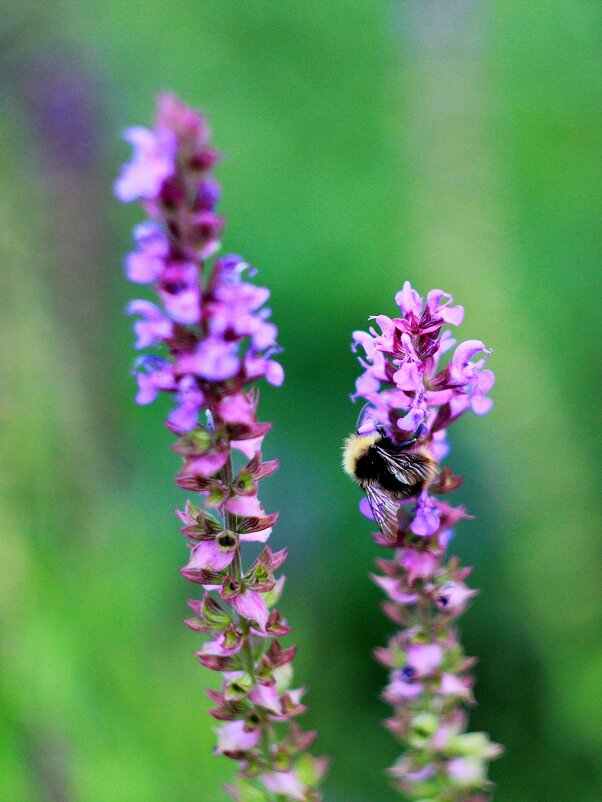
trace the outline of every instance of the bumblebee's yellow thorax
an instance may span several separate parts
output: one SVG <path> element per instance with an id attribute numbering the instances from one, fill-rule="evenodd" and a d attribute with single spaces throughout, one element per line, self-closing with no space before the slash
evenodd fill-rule
<path id="1" fill-rule="evenodd" d="M 361 435 L 351 434 L 345 441 L 343 448 L 343 468 L 348 475 L 355 477 L 356 473 L 356 466 L 358 459 L 365 455 L 369 448 L 382 438 L 377 434 Z"/>

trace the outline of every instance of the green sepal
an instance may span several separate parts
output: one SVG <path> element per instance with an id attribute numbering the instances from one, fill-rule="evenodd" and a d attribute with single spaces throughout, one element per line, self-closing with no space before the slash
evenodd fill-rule
<path id="1" fill-rule="evenodd" d="M 244 672 L 241 676 L 227 684 L 224 693 L 224 698 L 228 701 L 239 701 L 245 698 L 255 683 L 252 678 L 248 673 Z"/>
<path id="2" fill-rule="evenodd" d="M 266 792 L 258 788 L 250 782 L 244 779 L 239 779 L 237 785 L 237 790 L 239 794 L 239 798 L 240 802 L 269 802 L 269 798 L 266 793 Z"/>
<path id="3" fill-rule="evenodd" d="M 183 456 L 193 456 L 203 454 L 210 450 L 213 444 L 213 439 L 211 435 L 207 430 L 201 429 L 196 429 L 186 433 L 174 444 L 173 449 L 175 452 Z"/>
<path id="4" fill-rule="evenodd" d="M 262 760 L 252 757 L 246 758 L 246 763 L 244 771 L 244 776 L 251 779 L 257 777 L 264 772 L 265 768 L 265 764 Z"/>
<path id="5" fill-rule="evenodd" d="M 392 667 L 397 669 L 402 668 L 407 664 L 407 657 L 405 651 L 398 646 L 394 643 L 389 644 L 389 651 Z"/>
<path id="6" fill-rule="evenodd" d="M 203 512 L 201 507 L 195 504 L 189 500 L 186 501 L 186 506 L 185 510 L 188 515 L 192 518 L 198 520 L 198 516 Z"/>
<path id="7" fill-rule="evenodd" d="M 206 498 L 206 505 L 213 507 L 217 507 L 221 505 L 226 499 L 228 494 L 226 489 L 222 485 L 214 484 L 211 488 Z"/>
<path id="8" fill-rule="evenodd" d="M 291 760 L 290 756 L 284 749 L 280 748 L 277 753 L 273 760 L 273 765 L 276 770 L 283 771 L 288 771 L 291 767 Z"/>
<path id="9" fill-rule="evenodd" d="M 315 788 L 321 781 L 327 767 L 328 761 L 323 758 L 317 759 L 306 752 L 299 757 L 295 763 L 295 773 L 301 782 L 311 788 Z"/>
<path id="10" fill-rule="evenodd" d="M 256 675 L 258 680 L 267 682 L 271 681 L 272 677 L 272 673 L 273 669 L 267 665 L 263 661 L 259 667 L 256 671 Z"/>
<path id="11" fill-rule="evenodd" d="M 242 468 L 235 480 L 233 486 L 238 494 L 243 495 L 250 495 L 254 493 L 256 489 L 256 485 L 250 472 L 246 468 Z"/>
<path id="12" fill-rule="evenodd" d="M 272 589 L 263 593 L 263 598 L 266 605 L 270 610 L 277 603 L 282 593 L 284 587 L 284 583 L 285 577 L 281 576 L 276 582 Z"/>
<path id="13" fill-rule="evenodd" d="M 462 733 L 452 738 L 448 745 L 447 750 L 451 755 L 465 757 L 473 757 L 481 759 L 490 759 L 496 756 L 500 753 L 500 747 L 492 742 L 484 732 L 470 732 L 468 733 Z"/>
<path id="14" fill-rule="evenodd" d="M 224 525 L 222 521 L 211 513 L 198 507 L 198 513 L 194 516 L 198 523 L 208 535 L 220 533 L 224 529 Z"/>
<path id="15" fill-rule="evenodd" d="M 272 676 L 276 682 L 276 689 L 279 695 L 287 691 L 292 683 L 294 673 L 292 663 L 287 663 L 272 669 Z"/>
<path id="16" fill-rule="evenodd" d="M 410 725 L 410 734 L 415 735 L 421 738 L 428 738 L 436 733 L 439 726 L 439 718 L 433 713 L 427 710 L 422 710 L 414 716 Z"/>
<path id="17" fill-rule="evenodd" d="M 249 572 L 245 575 L 245 579 L 249 585 L 262 585 L 273 578 L 270 573 L 263 564 L 257 561 L 253 566 Z"/>
<path id="18" fill-rule="evenodd" d="M 414 782 L 412 792 L 423 795 L 429 802 L 439 802 L 439 794 L 441 790 L 440 782 L 436 780 L 427 780 L 419 782 Z"/>
<path id="19" fill-rule="evenodd" d="M 223 631 L 232 621 L 230 616 L 214 598 L 207 594 L 203 599 L 201 608 L 204 620 L 210 627 L 216 631 Z"/>

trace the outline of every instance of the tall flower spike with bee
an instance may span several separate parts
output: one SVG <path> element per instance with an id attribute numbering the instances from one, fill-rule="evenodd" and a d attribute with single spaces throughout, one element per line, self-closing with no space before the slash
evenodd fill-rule
<path id="1" fill-rule="evenodd" d="M 218 722 L 216 752 L 237 762 L 241 771 L 230 793 L 236 800 L 320 802 L 318 788 L 326 763 L 305 753 L 316 733 L 302 731 L 293 720 L 304 712 L 303 689 L 291 687 L 296 646 L 283 647 L 278 640 L 291 631 L 275 606 L 285 580 L 275 574 L 286 559 L 286 549 L 274 553 L 266 543 L 278 516 L 266 513 L 258 498 L 258 482 L 278 469 L 277 460 L 262 461 L 261 444 L 271 425 L 257 422 L 257 396 L 251 386 L 260 379 L 279 386 L 285 377 L 277 360 L 276 329 L 264 304 L 270 292 L 246 280 L 256 272 L 236 254 L 211 259 L 219 249 L 223 219 L 216 211 L 221 191 L 211 172 L 218 156 L 209 144 L 209 130 L 203 117 L 168 94 L 159 97 L 155 128 L 130 128 L 125 134 L 136 150 L 133 160 L 125 166 L 115 186 L 117 196 L 124 201 L 140 200 L 150 219 L 135 228 L 136 250 L 125 259 L 128 279 L 153 287 L 162 308 L 147 300 L 131 301 L 127 311 L 138 318 L 134 325 L 137 349 L 160 348 L 162 356 L 147 353 L 137 361 L 138 403 L 149 404 L 164 392 L 176 401 L 166 423 L 177 439 L 172 449 L 183 459 L 176 481 L 181 487 L 198 495 L 178 513 L 191 555 L 181 574 L 202 590 L 201 598 L 188 601 L 194 615 L 184 623 L 208 637 L 197 653 L 201 665 L 222 675 L 221 688 L 207 692 L 214 705 L 211 713 Z M 249 541 L 264 545 L 254 562 L 245 561 L 242 546 Z"/>
<path id="2" fill-rule="evenodd" d="M 452 305 L 453 298 L 440 290 L 430 291 L 425 302 L 407 281 L 395 299 L 401 314 L 395 318 L 380 315 L 373 318 L 378 328 L 353 333 L 353 348 L 363 352 L 359 358 L 363 371 L 356 383 L 355 398 L 365 401 L 356 430 L 344 443 L 343 467 L 367 494 L 359 509 L 377 525 L 376 542 L 393 550 L 392 560 L 376 560 L 381 573 L 373 578 L 386 594 L 385 614 L 401 628 L 390 639 L 386 648 L 376 649 L 376 658 L 391 671 L 383 697 L 393 708 L 393 716 L 385 723 L 406 747 L 390 774 L 398 789 L 412 800 L 458 802 L 487 802 L 492 786 L 487 777 L 487 762 L 502 752 L 484 733 L 468 733 L 466 707 L 473 703 L 471 668 L 475 660 L 464 655 L 454 623 L 476 592 L 464 583 L 471 569 L 461 567 L 457 559 L 446 555 L 454 524 L 467 516 L 462 507 L 453 507 L 439 497 L 457 488 L 462 480 L 441 464 L 448 454 L 447 427 L 469 409 L 479 416 L 488 413 L 493 403 L 487 396 L 494 383 L 494 374 L 484 366 L 491 352 L 481 341 L 469 340 L 458 345 L 446 325 L 460 326 L 464 313 L 462 307 Z"/>

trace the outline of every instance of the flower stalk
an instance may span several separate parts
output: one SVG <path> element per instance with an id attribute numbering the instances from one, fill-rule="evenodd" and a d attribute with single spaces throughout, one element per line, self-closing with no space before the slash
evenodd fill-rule
<path id="1" fill-rule="evenodd" d="M 399 502 L 397 532 L 377 532 L 374 536 L 377 543 L 389 549 L 390 559 L 376 559 L 380 572 L 372 577 L 388 596 L 383 605 L 384 613 L 399 627 L 386 646 L 375 651 L 376 659 L 390 670 L 389 679 L 382 698 L 393 707 L 393 714 L 385 724 L 404 746 L 404 752 L 389 772 L 398 790 L 409 799 L 424 802 L 485 802 L 490 799 L 492 786 L 487 777 L 488 762 L 502 752 L 484 733 L 468 733 L 467 707 L 474 703 L 472 667 L 476 660 L 464 654 L 455 624 L 476 592 L 464 583 L 471 570 L 447 554 L 455 523 L 469 517 L 462 507 L 453 507 L 440 497 L 457 488 L 462 480 L 445 465 L 433 481 L 416 496 Z M 360 417 L 358 435 L 378 430 L 399 445 L 420 432 L 414 450 L 427 454 L 440 465 L 448 453 L 447 428 L 468 410 L 484 416 L 493 406 L 487 395 L 494 382 L 494 374 L 483 366 L 491 352 L 481 341 L 471 340 L 457 344 L 446 324 L 459 326 L 463 321 L 464 308 L 452 305 L 453 298 L 439 290 L 430 291 L 425 301 L 407 282 L 395 298 L 401 314 L 396 319 L 381 315 L 374 318 L 378 328 L 353 333 L 353 348 L 364 351 L 359 358 L 363 371 L 356 383 L 354 399 L 361 398 L 366 404 Z M 373 519 L 370 506 L 364 498 L 359 506 L 364 515 Z"/>
<path id="2" fill-rule="evenodd" d="M 138 316 L 134 326 L 137 349 L 154 349 L 136 360 L 137 403 L 148 404 L 165 392 L 176 401 L 165 422 L 177 439 L 172 449 L 183 458 L 176 480 L 180 487 L 198 496 L 177 513 L 191 553 L 182 575 L 203 590 L 201 598 L 188 601 L 194 615 L 185 622 L 189 628 L 209 637 L 196 654 L 202 666 L 222 674 L 221 689 L 206 691 L 214 704 L 211 714 L 219 721 L 216 752 L 235 760 L 240 769 L 230 793 L 238 802 L 320 802 L 319 786 L 327 761 L 307 754 L 316 734 L 302 731 L 294 721 L 306 709 L 301 701 L 305 689 L 292 687 L 295 646 L 283 647 L 279 641 L 291 631 L 275 606 L 284 586 L 284 576 L 275 575 L 286 559 L 286 549 L 273 553 L 267 542 L 278 514 L 267 514 L 258 498 L 259 482 L 279 468 L 277 460 L 263 461 L 260 449 L 271 424 L 257 422 L 258 395 L 253 385 L 261 378 L 278 387 L 285 377 L 275 357 L 277 331 L 264 304 L 270 292 L 246 280 L 256 272 L 236 254 L 217 257 L 224 220 L 216 211 L 221 192 L 212 172 L 219 155 L 209 145 L 209 130 L 203 117 L 166 93 L 159 97 L 154 129 L 131 128 L 125 134 L 134 147 L 133 160 L 123 168 L 114 188 L 121 201 L 139 200 L 150 219 L 135 228 L 136 250 L 125 259 L 126 274 L 132 282 L 151 286 L 159 297 L 160 307 L 146 299 L 131 301 L 127 313 Z M 262 551 L 252 560 L 243 554 L 243 543 L 258 543 Z"/>

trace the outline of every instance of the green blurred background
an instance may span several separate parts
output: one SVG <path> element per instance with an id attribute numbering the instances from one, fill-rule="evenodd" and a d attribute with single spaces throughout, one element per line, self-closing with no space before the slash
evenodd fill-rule
<path id="1" fill-rule="evenodd" d="M 326 802 L 393 802 L 397 797 L 380 773 L 399 752 L 380 722 L 388 710 L 377 698 L 386 677 L 369 653 L 392 631 L 379 610 L 380 593 L 366 578 L 377 551 L 357 510 L 358 493 L 339 470 L 340 443 L 357 418 L 348 398 L 358 369 L 348 349 L 351 330 L 365 327 L 368 314 L 394 313 L 393 295 L 406 278 L 422 291 L 441 286 L 466 307 L 463 337 L 483 339 L 494 348 L 495 410 L 484 420 L 466 416 L 452 431 L 451 465 L 466 478 L 456 496 L 477 518 L 460 526 L 452 548 L 475 569 L 472 583 L 483 590 L 462 623 L 467 651 L 480 656 L 474 727 L 488 730 L 508 751 L 492 768 L 497 802 L 600 802 L 602 798 L 602 671 L 600 513 L 594 484 L 599 465 L 600 268 L 599 216 L 602 4 L 593 0 L 536 2 L 276 0 L 86 0 L 3 0 L 0 21 L 0 261 L 0 446 L 3 469 L 0 480 L 0 800 L 19 802 L 223 802 L 229 762 L 211 755 L 214 738 L 203 689 L 210 678 L 191 655 L 200 639 L 180 624 L 191 589 L 177 574 L 187 555 L 172 511 L 185 497 L 170 479 L 179 465 L 162 422 L 166 405 L 138 408 L 133 404 L 132 335 L 121 310 L 138 291 L 123 280 L 121 263 L 141 212 L 112 200 L 112 180 L 129 153 L 119 134 L 126 125 L 150 123 L 156 90 L 168 88 L 210 115 L 216 145 L 228 156 L 219 169 L 228 224 L 224 245 L 259 266 L 280 332 L 287 383 L 262 393 L 262 419 L 274 420 L 265 455 L 280 458 L 283 469 L 263 485 L 266 508 L 282 512 L 272 542 L 290 547 L 287 590 L 281 605 L 300 645 L 296 676 L 310 687 L 307 725 L 320 728 L 317 753 L 330 753 L 334 762 L 325 787 Z"/>

